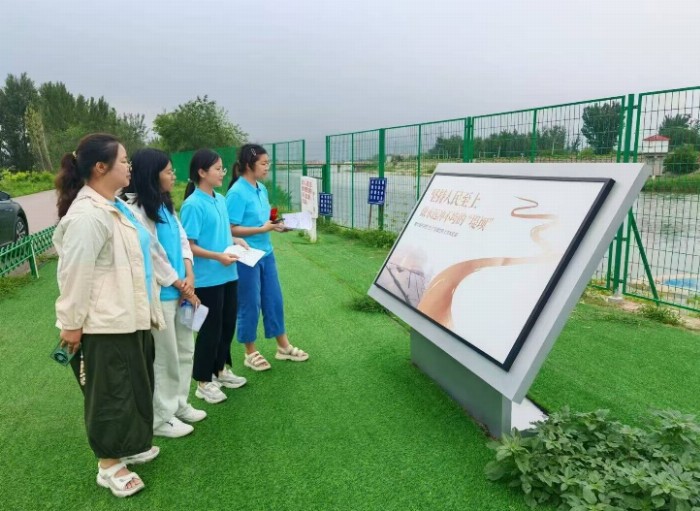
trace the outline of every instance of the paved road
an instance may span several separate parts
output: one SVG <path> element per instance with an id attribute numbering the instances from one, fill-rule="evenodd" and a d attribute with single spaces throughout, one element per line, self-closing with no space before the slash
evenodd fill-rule
<path id="1" fill-rule="evenodd" d="M 13 197 L 13 199 L 20 204 L 26 213 L 30 231 L 30 234 L 40 231 L 57 223 L 56 193 L 53 189 L 49 191 L 41 192 L 35 194 L 18 197 Z"/>

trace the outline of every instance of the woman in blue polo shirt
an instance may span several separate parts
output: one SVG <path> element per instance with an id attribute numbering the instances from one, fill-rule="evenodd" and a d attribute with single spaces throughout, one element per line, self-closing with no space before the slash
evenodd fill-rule
<path id="1" fill-rule="evenodd" d="M 226 196 L 226 205 L 232 234 L 245 239 L 251 247 L 265 251 L 266 255 L 253 267 L 239 264 L 238 311 L 238 341 L 245 345 L 244 365 L 256 371 L 270 370 L 270 364 L 257 350 L 255 344 L 258 321 L 262 310 L 265 338 L 276 338 L 278 348 L 274 358 L 279 360 L 304 361 L 309 358 L 308 354 L 289 343 L 285 326 L 282 294 L 270 237 L 270 231 L 282 232 L 285 225 L 273 223 L 270 219 L 271 209 L 266 188 L 261 182 L 267 175 L 269 167 L 269 158 L 262 145 L 246 144 L 239 149 L 238 159 L 234 166 L 234 174 Z"/>
<path id="2" fill-rule="evenodd" d="M 213 404 L 223 402 L 226 398 L 220 387 L 237 388 L 246 383 L 246 379 L 235 375 L 225 364 L 231 364 L 230 349 L 236 325 L 237 295 L 237 285 L 238 275 L 235 263 L 237 256 L 225 253 L 225 249 L 233 243 L 229 225 L 224 197 L 213 189 L 221 185 L 226 172 L 218 153 L 208 149 L 200 149 L 194 154 L 190 163 L 189 180 L 180 214 L 182 223 L 194 256 L 195 292 L 202 304 L 209 308 L 208 315 L 199 332 L 195 346 L 192 376 L 198 383 L 195 396 Z"/>

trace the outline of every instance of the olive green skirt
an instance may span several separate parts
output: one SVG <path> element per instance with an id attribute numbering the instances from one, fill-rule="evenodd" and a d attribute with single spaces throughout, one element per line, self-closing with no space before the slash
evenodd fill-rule
<path id="1" fill-rule="evenodd" d="M 83 334 L 81 341 L 81 348 L 70 363 L 84 393 L 84 417 L 89 444 L 98 458 L 119 458 L 144 452 L 151 448 L 153 432 L 153 409 L 152 405 L 154 382 L 153 370 L 154 344 L 150 331 L 139 331 L 129 334 Z"/>

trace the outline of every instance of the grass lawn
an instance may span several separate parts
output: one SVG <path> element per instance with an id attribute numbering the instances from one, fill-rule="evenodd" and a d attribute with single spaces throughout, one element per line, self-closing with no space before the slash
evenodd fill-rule
<path id="1" fill-rule="evenodd" d="M 41 269 L 41 277 L 0 301 L 3 390 L 0 409 L 0 459 L 3 467 L 0 500 L 3 509 L 113 509 L 350 510 L 528 510 L 519 494 L 484 478 L 483 467 L 493 457 L 482 430 L 434 384 L 410 363 L 408 330 L 388 315 L 353 312 L 347 305 L 365 293 L 387 253 L 324 232 L 315 246 L 291 232 L 275 237 L 276 250 L 286 302 L 287 324 L 291 340 L 309 352 L 312 359 L 302 364 L 274 361 L 274 342 L 259 343 L 274 368 L 265 374 L 242 368 L 242 348 L 234 344 L 234 371 L 250 379 L 244 388 L 226 391 L 230 399 L 221 405 L 206 405 L 193 397 L 193 403 L 211 413 L 188 438 L 154 440 L 162 449 L 159 459 L 137 468 L 148 488 L 133 498 L 119 501 L 95 484 L 96 463 L 85 439 L 80 392 L 70 372 L 47 358 L 57 339 L 52 305 L 57 293 L 54 260 Z M 632 421 L 650 407 L 672 407 L 696 414 L 700 412 L 698 363 L 700 344 L 697 334 L 591 305 L 579 305 L 533 387 L 531 396 L 548 409 L 567 404 L 579 410 L 608 407 L 616 418 Z"/>

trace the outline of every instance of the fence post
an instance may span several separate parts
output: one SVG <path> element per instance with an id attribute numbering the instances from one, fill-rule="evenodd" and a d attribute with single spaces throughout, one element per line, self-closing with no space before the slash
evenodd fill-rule
<path id="1" fill-rule="evenodd" d="M 276 180 L 277 168 L 276 143 L 272 143 L 272 180 L 273 184 L 272 189 L 272 202 L 274 206 L 276 204 L 276 200 L 277 178 Z"/>
<path id="2" fill-rule="evenodd" d="M 301 158 L 302 166 L 302 176 L 307 176 L 308 174 L 308 170 L 306 162 L 306 153 L 305 140 L 304 138 L 301 142 L 302 154 Z"/>
<path id="3" fill-rule="evenodd" d="M 420 200 L 420 188 L 421 166 L 421 161 L 422 155 L 421 157 L 422 145 L 422 126 L 420 123 L 418 126 L 417 155 L 417 165 L 416 188 L 416 201 Z"/>
<path id="4" fill-rule="evenodd" d="M 473 118 L 468 116 L 465 120 L 465 124 L 463 142 L 463 162 L 473 162 Z"/>
<path id="5" fill-rule="evenodd" d="M 384 178 L 385 172 L 386 151 L 385 138 L 386 133 L 384 128 L 379 129 L 379 145 L 378 178 Z M 383 231 L 384 227 L 384 204 L 378 206 L 378 229 Z M 385 196 L 386 199 L 386 193 Z"/>
<path id="6" fill-rule="evenodd" d="M 351 227 L 353 230 L 355 226 L 354 221 L 355 197 L 355 183 L 354 179 L 355 175 L 355 158 L 354 145 L 355 135 L 354 131 L 351 135 L 351 170 Z"/>
<path id="7" fill-rule="evenodd" d="M 326 162 L 322 170 L 322 188 L 324 193 L 331 193 L 331 143 L 330 136 L 326 136 L 325 145 L 325 158 Z"/>
<path id="8" fill-rule="evenodd" d="M 624 275 L 620 277 L 623 272 L 622 263 L 622 248 L 624 233 L 623 225 L 619 226 L 616 237 L 615 260 L 614 264 L 613 285 L 613 295 L 615 300 L 622 300 L 622 290 L 620 285 L 622 280 L 627 278 L 627 268 L 624 268 Z M 629 162 L 632 130 L 632 125 L 634 113 L 634 94 L 629 94 L 626 101 L 623 100 L 621 111 L 624 111 L 625 119 L 623 157 L 623 162 Z"/>
<path id="9" fill-rule="evenodd" d="M 530 161 L 531 163 L 535 161 L 537 153 L 537 115 L 538 109 L 533 109 L 533 120 L 531 138 Z"/>

